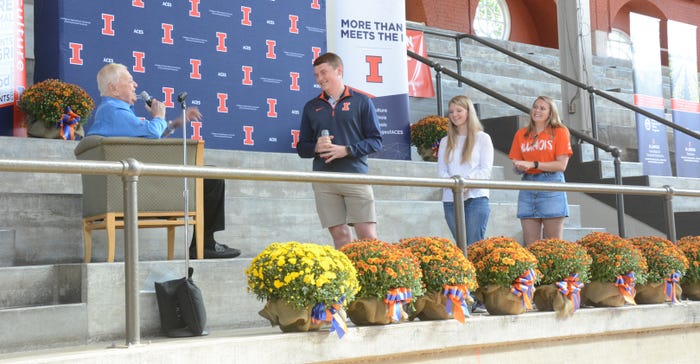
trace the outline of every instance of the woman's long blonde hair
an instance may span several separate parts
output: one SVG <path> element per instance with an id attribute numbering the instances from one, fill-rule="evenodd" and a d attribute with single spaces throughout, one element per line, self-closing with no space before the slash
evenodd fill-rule
<path id="1" fill-rule="evenodd" d="M 448 105 L 455 105 L 464 108 L 467 112 L 467 138 L 465 143 L 461 152 L 461 163 L 467 163 L 471 158 L 476 140 L 476 136 L 478 132 L 483 131 L 483 126 L 479 120 L 472 102 L 466 95 L 459 95 L 454 97 L 450 100 Z M 456 128 L 451 120 L 448 124 L 447 143 L 445 154 L 447 163 L 451 161 L 451 152 L 454 150 L 457 143 L 456 139 L 457 133 Z"/>
<path id="2" fill-rule="evenodd" d="M 553 133 L 551 129 L 562 127 L 566 128 L 568 132 L 568 130 L 561 120 L 555 101 L 551 97 L 545 96 L 538 96 L 533 103 L 531 109 L 534 108 L 535 104 L 538 100 L 542 100 L 548 104 L 550 108 L 550 114 L 545 129 L 550 128 L 551 138 L 553 138 Z M 536 128 L 535 123 L 531 116 L 532 110 L 530 116 L 530 122 L 525 136 L 528 137 L 532 135 L 536 134 Z"/>

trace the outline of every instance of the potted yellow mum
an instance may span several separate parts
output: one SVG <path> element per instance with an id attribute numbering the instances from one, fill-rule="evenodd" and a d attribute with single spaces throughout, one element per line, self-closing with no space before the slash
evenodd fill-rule
<path id="1" fill-rule="evenodd" d="M 537 278 L 535 270 L 537 266 L 537 258 L 529 251 L 520 245 L 515 239 L 507 237 L 493 237 L 476 242 L 468 248 L 468 259 L 474 264 L 479 287 L 476 291 L 476 299 L 483 302 L 489 314 L 496 315 L 519 314 L 532 309 L 532 300 Z"/>
<path id="2" fill-rule="evenodd" d="M 371 325 L 395 323 L 406 320 L 408 316 L 403 308 L 404 304 L 412 303 L 414 299 L 422 295 L 423 291 L 421 283 L 422 274 L 418 262 L 409 250 L 401 248 L 397 245 L 374 239 L 354 241 L 342 247 L 341 251 L 346 254 L 357 270 L 357 277 L 361 287 L 356 296 L 356 300 L 350 303 L 348 310 L 348 317 L 357 325 Z"/>
<path id="3" fill-rule="evenodd" d="M 344 331 L 344 307 L 347 302 L 352 301 L 359 289 L 355 268 L 346 255 L 330 246 L 291 241 L 272 243 L 253 259 L 250 265 L 245 271 L 248 281 L 248 290 L 256 295 L 258 299 L 267 301 L 265 308 L 259 314 L 268 319 L 273 326 L 279 325 L 283 332 L 318 330 L 323 322 L 331 322 L 333 330 L 337 330 L 341 338 Z"/>
<path id="4" fill-rule="evenodd" d="M 700 236 L 686 236 L 678 240 L 678 248 L 684 253 L 689 263 L 688 269 L 680 282 L 683 289 L 683 296 L 692 300 L 700 300 Z"/>
<path id="5" fill-rule="evenodd" d="M 426 293 L 417 299 L 414 306 L 414 310 L 410 313 L 409 319 L 434 320 L 453 318 L 461 322 L 465 322 L 465 317 L 469 317 L 469 304 L 474 303 L 469 293 L 478 287 L 474 266 L 464 255 L 460 249 L 449 239 L 437 237 L 416 237 L 400 239 L 400 246 L 410 250 L 420 263 L 422 274 L 422 283 Z"/>

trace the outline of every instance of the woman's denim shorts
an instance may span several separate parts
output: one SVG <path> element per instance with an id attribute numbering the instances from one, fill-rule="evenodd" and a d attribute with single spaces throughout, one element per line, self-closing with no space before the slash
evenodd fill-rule
<path id="1" fill-rule="evenodd" d="M 566 192 L 555 191 L 521 190 L 518 196 L 518 207 L 517 218 L 544 218 L 569 217 L 568 202 Z M 562 172 L 544 172 L 537 174 L 526 174 L 522 176 L 522 181 L 551 182 L 562 183 L 566 181 Z"/>

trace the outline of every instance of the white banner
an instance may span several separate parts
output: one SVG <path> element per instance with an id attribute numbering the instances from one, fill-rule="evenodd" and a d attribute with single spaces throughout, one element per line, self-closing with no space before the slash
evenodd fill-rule
<path id="1" fill-rule="evenodd" d="M 362 0 L 348 1 L 328 0 L 327 5 L 327 20 L 328 50 L 338 54 L 344 61 L 344 80 L 346 84 L 370 95 L 376 107 L 383 136 L 383 151 L 373 156 L 388 159 L 410 159 L 410 140 L 408 108 L 408 91 L 405 16 L 405 3 L 401 0 Z"/>
<path id="2" fill-rule="evenodd" d="M 698 87 L 696 33 L 697 35 L 697 26 L 669 20 L 667 24 L 668 32 L 668 48 L 672 90 L 671 101 L 672 114 L 674 123 L 696 132 L 700 132 L 700 99 Z M 679 177 L 691 177 L 700 178 L 700 141 L 682 132 L 674 131 L 676 172 Z"/>
<path id="3" fill-rule="evenodd" d="M 26 86 L 24 33 L 24 0 L 0 0 L 0 135 L 10 135 L 26 137 L 26 127 L 24 123 L 24 116 L 17 104 L 22 92 Z"/>
<path id="4" fill-rule="evenodd" d="M 662 79 L 660 53 L 659 21 L 658 19 L 635 13 L 630 13 L 630 28 L 633 51 L 634 85 L 634 104 L 639 107 L 662 118 L 665 118 L 662 86 Z M 639 160 L 643 164 L 644 175 L 654 175 L 667 176 L 671 175 L 666 126 L 641 114 L 636 114 Z"/>

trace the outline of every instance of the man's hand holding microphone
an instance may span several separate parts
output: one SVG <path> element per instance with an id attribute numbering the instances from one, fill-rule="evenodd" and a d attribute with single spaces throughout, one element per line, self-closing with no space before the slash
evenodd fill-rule
<path id="1" fill-rule="evenodd" d="M 154 117 L 159 117 L 165 120 L 166 110 L 165 104 L 150 96 L 145 90 L 140 92 L 140 97 L 145 103 L 146 110 Z M 196 121 L 201 122 L 202 118 L 202 115 L 197 107 L 188 107 L 186 110 L 186 117 L 188 121 Z M 181 116 L 179 116 L 175 119 L 168 122 L 168 126 L 163 137 L 168 135 L 176 129 L 182 126 L 183 121 Z"/>
<path id="2" fill-rule="evenodd" d="M 321 131 L 321 136 L 317 140 L 315 151 L 321 158 L 325 159 L 325 163 L 331 163 L 333 160 L 343 158 L 350 155 L 350 148 L 347 146 L 337 145 L 332 143 L 333 136 L 329 132 L 326 128 Z"/>
<path id="3" fill-rule="evenodd" d="M 145 102 L 145 107 L 150 114 L 155 118 L 157 117 L 160 118 L 165 119 L 166 111 L 165 105 L 161 102 L 151 96 L 144 90 L 140 94 L 141 99 Z"/>

